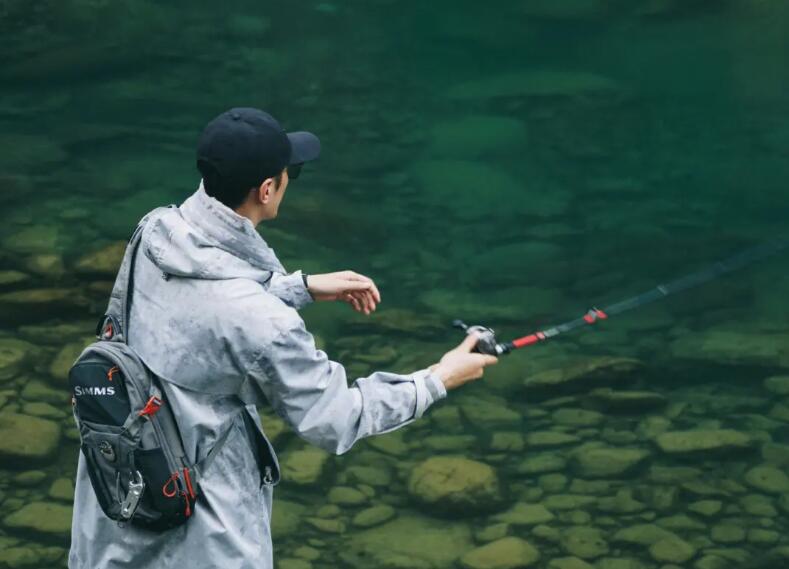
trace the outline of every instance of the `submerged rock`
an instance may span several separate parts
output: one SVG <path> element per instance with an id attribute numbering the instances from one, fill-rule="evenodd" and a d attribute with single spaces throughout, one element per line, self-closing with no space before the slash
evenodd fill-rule
<path id="1" fill-rule="evenodd" d="M 554 514 L 541 504 L 531 504 L 523 502 L 518 502 L 513 507 L 506 511 L 491 517 L 494 522 L 500 522 L 516 526 L 532 526 L 549 522 L 555 518 Z"/>
<path id="2" fill-rule="evenodd" d="M 92 339 L 86 339 L 85 341 L 69 343 L 63 346 L 53 359 L 49 367 L 49 373 L 55 384 L 62 386 L 66 385 L 70 369 L 72 365 Z"/>
<path id="3" fill-rule="evenodd" d="M 615 387 L 633 380 L 636 374 L 644 365 L 638 360 L 629 358 L 605 357 L 596 357 L 577 362 L 562 368 L 553 369 L 538 373 L 524 380 L 524 386 L 527 396 L 532 399 L 543 399 L 586 392 L 601 387 Z"/>
<path id="4" fill-rule="evenodd" d="M 284 538 L 297 532 L 306 512 L 307 508 L 300 504 L 287 500 L 276 498 L 272 507 L 272 537 L 276 540 Z"/>
<path id="5" fill-rule="evenodd" d="M 0 382 L 13 378 L 23 369 L 35 347 L 33 344 L 12 338 L 0 338 Z"/>
<path id="6" fill-rule="evenodd" d="M 666 563 L 684 563 L 690 560 L 696 555 L 696 551 L 695 547 L 686 541 L 676 537 L 659 540 L 649 546 L 649 552 L 652 558 L 656 561 Z"/>
<path id="7" fill-rule="evenodd" d="M 75 263 L 74 270 L 79 273 L 100 275 L 114 277 L 117 273 L 124 255 L 127 245 L 127 241 L 118 241 L 83 256 Z"/>
<path id="8" fill-rule="evenodd" d="M 656 392 L 642 391 L 619 391 L 608 388 L 599 388 L 592 391 L 589 395 L 590 401 L 598 408 L 610 413 L 638 413 L 655 409 L 664 406 L 667 402 L 666 397 Z"/>
<path id="9" fill-rule="evenodd" d="M 31 278 L 28 274 L 14 270 L 5 270 L 0 272 L 0 288 L 10 287 L 27 281 Z"/>
<path id="10" fill-rule="evenodd" d="M 750 330 L 727 330 L 723 329 L 686 335 L 672 343 L 670 350 L 674 357 L 717 364 L 748 365 L 771 367 L 789 367 L 789 333 L 766 333 Z"/>
<path id="11" fill-rule="evenodd" d="M 521 99 L 538 98 L 571 98 L 597 96 L 610 98 L 625 95 L 624 85 L 612 79 L 596 74 L 584 72 L 556 71 L 543 70 L 541 71 L 526 71 L 490 76 L 483 79 L 467 81 L 451 87 L 448 92 L 449 99 L 458 100 L 473 100 L 517 98 Z"/>
<path id="12" fill-rule="evenodd" d="M 765 379 L 764 384 L 765 389 L 770 392 L 777 395 L 789 395 L 789 376 L 785 375 L 779 376 L 772 376 Z"/>
<path id="13" fill-rule="evenodd" d="M 429 134 L 430 141 L 427 152 L 433 156 L 455 158 L 476 158 L 490 154 L 499 156 L 503 153 L 521 153 L 526 146 L 527 141 L 526 128 L 520 120 L 505 116 L 480 115 L 462 116 L 456 120 L 439 123 L 431 128 Z"/>
<path id="14" fill-rule="evenodd" d="M 72 507 L 52 502 L 33 502 L 26 505 L 4 518 L 2 524 L 6 529 L 18 531 L 28 531 L 47 536 L 66 537 L 70 535 L 72 516 Z"/>
<path id="15" fill-rule="evenodd" d="M 648 451 L 636 448 L 602 447 L 583 447 L 576 450 L 571 456 L 571 463 L 575 472 L 582 478 L 608 478 L 625 477 L 630 475 L 645 464 L 650 455 Z"/>
<path id="16" fill-rule="evenodd" d="M 664 453 L 674 455 L 716 455 L 736 451 L 745 451 L 751 449 L 753 445 L 753 439 L 748 435 L 738 431 L 727 429 L 711 430 L 671 431 L 657 435 L 654 440 L 658 448 Z"/>
<path id="17" fill-rule="evenodd" d="M 533 566 L 540 559 L 540 553 L 535 547 L 525 540 L 515 537 L 505 537 L 467 552 L 460 560 L 460 566 L 466 569 L 519 569 Z"/>
<path id="18" fill-rule="evenodd" d="M 445 569 L 453 566 L 459 558 L 473 547 L 470 529 L 465 524 L 459 523 L 450 524 L 415 515 L 403 515 L 396 519 L 374 528 L 355 532 L 345 540 L 339 554 L 342 561 L 341 566 L 356 569 L 384 568 L 389 569 Z"/>
<path id="19" fill-rule="evenodd" d="M 423 505 L 438 513 L 472 514 L 494 510 L 502 505 L 503 496 L 500 481 L 494 469 L 484 463 L 460 457 L 447 457 L 430 458 L 416 466 L 411 473 L 408 485 L 409 494 Z"/>
<path id="20" fill-rule="evenodd" d="M 84 314 L 89 305 L 88 301 L 77 289 L 40 288 L 36 289 L 28 289 L 0 294 L 0 320 L 7 323 L 30 322 L 35 320 L 50 319 L 55 316 L 63 316 Z"/>
<path id="21" fill-rule="evenodd" d="M 569 554 L 584 559 L 594 559 L 608 553 L 609 547 L 601 530 L 589 527 L 571 527 L 562 532 L 561 539 L 561 546 L 564 551 Z"/>
<path id="22" fill-rule="evenodd" d="M 770 494 L 778 494 L 789 493 L 789 476 L 786 475 L 783 470 L 770 466 L 757 466 L 747 471 L 745 475 L 745 482 L 752 487 L 763 492 Z"/>
<path id="23" fill-rule="evenodd" d="M 396 511 L 390 505 L 379 505 L 361 511 L 356 514 L 352 520 L 352 525 L 359 527 L 365 528 L 377 526 L 388 521 L 396 516 Z"/>
<path id="24" fill-rule="evenodd" d="M 0 416 L 0 457 L 8 467 L 18 468 L 33 464 L 39 464 L 47 461 L 56 451 L 60 442 L 61 430 L 59 424 L 46 419 L 20 414 L 2 412 Z"/>
<path id="25" fill-rule="evenodd" d="M 311 485 L 315 483 L 322 477 L 325 466 L 330 456 L 327 452 L 317 448 L 311 447 L 286 453 L 285 454 L 281 464 L 282 468 L 282 479 L 287 483 L 299 485 Z"/>

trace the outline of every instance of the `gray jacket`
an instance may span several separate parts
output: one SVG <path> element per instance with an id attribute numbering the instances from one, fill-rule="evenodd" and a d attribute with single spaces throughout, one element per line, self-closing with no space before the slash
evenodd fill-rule
<path id="1" fill-rule="evenodd" d="M 181 428 L 187 455 L 193 462 L 202 459 L 225 429 L 233 429 L 216 459 L 203 474 L 201 498 L 190 521 L 165 533 L 154 533 L 131 526 L 122 527 L 104 516 L 94 496 L 81 452 L 77 472 L 69 567 L 73 569 L 120 568 L 273 569 L 270 529 L 273 485 L 280 479 L 276 456 L 270 451 L 271 478 L 261 475 L 250 438 L 256 438 L 261 448 L 269 448 L 254 407 L 268 403 L 302 438 L 333 453 L 345 453 L 359 439 L 397 429 L 420 417 L 433 402 L 447 395 L 442 382 L 425 369 L 406 375 L 378 372 L 348 385 L 344 368 L 318 349 L 296 310 L 312 300 L 298 271 L 288 275 L 274 253 L 249 221 L 206 194 L 202 186 L 178 208 L 159 208 L 149 214 L 135 268 L 128 341 L 146 363 L 164 382 L 167 395 Z M 250 433 L 246 425 L 254 424 L 258 433 Z M 245 411 L 253 422 L 242 420 Z"/>

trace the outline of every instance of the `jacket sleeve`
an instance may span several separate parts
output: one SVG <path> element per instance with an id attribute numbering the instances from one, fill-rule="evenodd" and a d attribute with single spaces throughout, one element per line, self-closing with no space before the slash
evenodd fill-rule
<path id="1" fill-rule="evenodd" d="M 377 372 L 357 380 L 349 387 L 343 366 L 329 359 L 324 351 L 316 348 L 313 337 L 305 328 L 303 320 L 297 314 L 286 325 L 282 325 L 267 345 L 262 346 L 251 367 L 249 375 L 274 409 L 302 438 L 330 452 L 341 454 L 349 450 L 355 442 L 365 437 L 393 431 L 418 419 L 432 403 L 446 396 L 446 390 L 441 380 L 426 369 L 406 375 L 384 372 Z"/>
<path id="2" fill-rule="evenodd" d="M 302 277 L 302 271 L 299 270 L 289 274 L 272 273 L 272 276 L 268 284 L 268 292 L 279 298 L 289 306 L 298 310 L 314 300 L 305 286 Z"/>

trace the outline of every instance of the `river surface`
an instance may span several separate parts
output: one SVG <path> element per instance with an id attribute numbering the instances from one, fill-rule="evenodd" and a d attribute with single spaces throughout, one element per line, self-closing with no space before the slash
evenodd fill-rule
<path id="1" fill-rule="evenodd" d="M 376 279 L 384 300 L 371 318 L 356 314 L 347 306 L 316 303 L 301 312 L 320 347 L 346 366 L 350 381 L 379 369 L 406 373 L 431 364 L 463 338 L 451 320 L 492 326 L 505 340 L 575 318 L 789 233 L 789 3 L 777 0 L 564 0 L 393 2 L 231 2 L 211 6 L 144 0 L 4 1 L 0 13 L 0 567 L 65 567 L 78 443 L 65 376 L 105 306 L 123 244 L 142 215 L 156 206 L 184 201 L 199 185 L 193 150 L 202 125 L 227 107 L 254 106 L 270 111 L 289 130 L 310 129 L 322 138 L 323 155 L 290 184 L 278 218 L 258 228 L 288 269 L 315 273 L 351 269 Z M 649 569 L 789 566 L 789 276 L 786 256 L 775 256 L 731 275 L 588 328 L 515 353 L 401 431 L 364 441 L 339 458 L 311 450 L 265 407 L 260 410 L 285 470 L 275 498 L 274 546 L 279 569 L 430 569 L 454 568 Z"/>

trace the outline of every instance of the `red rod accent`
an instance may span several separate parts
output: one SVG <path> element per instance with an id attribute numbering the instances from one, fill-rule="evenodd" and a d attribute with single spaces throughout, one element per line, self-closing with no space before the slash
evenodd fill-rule
<path id="1" fill-rule="evenodd" d="M 512 342 L 513 346 L 517 348 L 523 347 L 529 345 L 535 344 L 541 340 L 540 335 L 542 333 L 535 333 L 517 339 Z"/>

